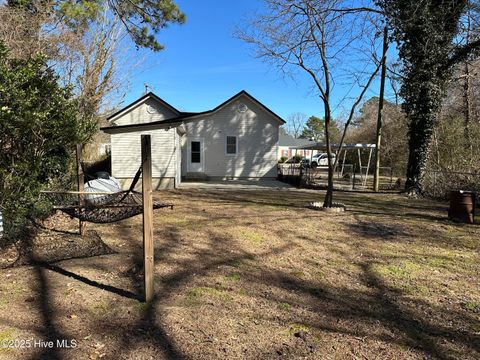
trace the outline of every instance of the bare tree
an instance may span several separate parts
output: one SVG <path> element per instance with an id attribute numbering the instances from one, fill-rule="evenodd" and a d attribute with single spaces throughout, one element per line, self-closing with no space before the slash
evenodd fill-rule
<path id="1" fill-rule="evenodd" d="M 59 43 L 63 41 L 68 35 L 64 32 L 60 32 L 56 31 L 58 23 L 54 20 L 50 6 L 39 2 L 35 4 L 35 11 L 28 11 L 21 7 L 12 7 L 5 5 L 0 5 L 0 39 L 9 50 L 9 58 L 26 59 L 41 53 L 50 58 L 56 56 Z"/>
<path id="2" fill-rule="evenodd" d="M 68 42 L 63 43 L 58 56 L 52 61 L 57 69 L 61 74 L 63 82 L 73 87 L 79 99 L 80 113 L 86 118 L 95 117 L 101 110 L 110 105 L 118 105 L 115 103 L 111 104 L 111 94 L 122 88 L 122 94 L 126 91 L 124 84 L 132 70 L 132 62 L 126 63 L 127 59 L 125 52 L 127 37 L 126 32 L 118 19 L 112 16 L 110 7 L 106 5 L 95 21 L 86 30 L 71 35 Z M 119 103 L 123 97 L 116 94 Z"/>
<path id="3" fill-rule="evenodd" d="M 323 207 L 333 207 L 333 177 L 337 159 L 333 163 L 330 136 L 333 109 L 332 96 L 336 82 L 347 81 L 357 89 L 358 95 L 351 100 L 344 96 L 344 101 L 351 101 L 350 111 L 346 121 L 339 149 L 341 151 L 348 127 L 354 116 L 356 109 L 378 72 L 380 65 L 380 60 L 372 61 L 372 54 L 378 52 L 380 35 L 378 28 L 379 12 L 362 5 L 363 1 L 358 1 L 354 8 L 351 1 L 335 0 L 293 0 L 289 1 L 273 0 L 265 0 L 267 7 L 267 13 L 260 15 L 250 23 L 251 29 L 237 32 L 237 36 L 256 48 L 256 56 L 275 65 L 285 74 L 291 74 L 292 71 L 299 70 L 307 74 L 312 80 L 319 97 L 322 101 L 325 123 L 325 139 L 328 155 L 328 185 Z M 366 6 L 371 2 L 365 1 Z"/>
<path id="4" fill-rule="evenodd" d="M 296 138 L 297 138 L 301 135 L 304 128 L 306 124 L 308 117 L 305 113 L 296 112 L 291 114 L 290 114 L 287 119 L 286 129 L 287 133 L 291 135 Z"/>
<path id="5" fill-rule="evenodd" d="M 58 55 L 52 62 L 61 75 L 64 83 L 73 87 L 78 98 L 79 110 L 85 126 L 104 125 L 102 113 L 118 106 L 123 100 L 128 89 L 129 78 L 132 73 L 142 61 L 142 56 L 134 57 L 125 56 L 129 40 L 128 35 L 120 20 L 111 14 L 111 10 L 107 3 L 102 11 L 91 25 L 83 31 L 71 34 L 67 42 L 62 43 Z M 95 136 L 91 139 L 85 139 L 85 149 L 83 153 L 85 159 L 97 159 L 99 143 L 108 141 L 102 133 L 94 131 Z"/>
<path id="6" fill-rule="evenodd" d="M 10 50 L 10 56 L 16 58 L 28 58 L 41 54 L 48 57 L 50 66 L 60 75 L 60 81 L 65 85 L 71 86 L 78 99 L 79 111 L 86 134 L 97 134 L 95 128 L 101 119 L 101 113 L 116 107 L 122 102 L 127 91 L 131 75 L 143 61 L 143 49 L 137 49 L 137 56 L 127 56 L 126 51 L 132 48 L 133 43 L 120 19 L 113 14 L 108 2 L 103 2 L 101 11 L 84 26 L 78 26 L 74 29 L 54 12 L 48 4 L 37 3 L 34 12 L 21 7 L 0 6 L 0 38 Z M 96 151 L 96 145 L 92 143 L 92 150 Z M 86 151 L 87 158 L 93 151 Z M 91 139 L 84 139 L 85 143 Z"/>

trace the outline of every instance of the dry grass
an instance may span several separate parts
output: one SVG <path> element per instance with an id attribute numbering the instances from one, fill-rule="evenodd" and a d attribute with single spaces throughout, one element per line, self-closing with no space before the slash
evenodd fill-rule
<path id="1" fill-rule="evenodd" d="M 155 283 L 157 298 L 150 307 L 135 299 L 141 292 L 141 216 L 115 225 L 91 226 L 116 253 L 99 257 L 61 261 L 53 267 L 23 267 L 0 271 L 0 339 L 43 338 L 74 338 L 80 345 L 75 349 L 23 349 L 0 350 L 0 358 L 52 358 L 79 359 L 92 358 L 133 359 L 142 358 L 169 359 L 186 358 L 197 359 L 226 358 L 265 359 L 278 357 L 324 359 L 349 358 L 451 358 L 474 359 L 480 357 L 479 226 L 455 224 L 447 221 L 445 204 L 388 195 L 337 193 L 337 200 L 346 204 L 348 211 L 342 215 L 317 212 L 304 208 L 307 203 L 322 194 L 312 191 L 212 191 L 184 190 L 156 193 L 157 197 L 175 204 L 174 210 L 160 210 L 155 214 Z"/>

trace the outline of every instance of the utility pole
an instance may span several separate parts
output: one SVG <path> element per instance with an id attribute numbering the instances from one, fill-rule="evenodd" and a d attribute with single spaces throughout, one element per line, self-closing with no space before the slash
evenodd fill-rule
<path id="1" fill-rule="evenodd" d="M 386 60 L 388 48 L 388 29 L 386 25 L 384 29 L 383 48 L 383 52 L 381 61 L 382 63 L 380 90 L 379 102 L 377 122 L 376 140 L 375 155 L 375 161 L 374 184 L 374 191 L 377 192 L 379 191 L 379 183 L 380 161 L 381 135 L 382 137 L 382 115 L 384 103 L 385 82 L 386 74 Z"/>

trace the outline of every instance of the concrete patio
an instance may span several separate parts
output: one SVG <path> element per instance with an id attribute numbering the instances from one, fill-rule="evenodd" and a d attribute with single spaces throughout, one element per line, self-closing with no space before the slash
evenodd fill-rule
<path id="1" fill-rule="evenodd" d="M 280 190 L 291 189 L 296 189 L 288 184 L 281 182 L 277 180 L 228 180 L 226 181 L 206 181 L 202 182 L 196 181 L 188 181 L 180 183 L 179 189 L 197 189 L 220 190 L 247 190 L 276 189 Z"/>

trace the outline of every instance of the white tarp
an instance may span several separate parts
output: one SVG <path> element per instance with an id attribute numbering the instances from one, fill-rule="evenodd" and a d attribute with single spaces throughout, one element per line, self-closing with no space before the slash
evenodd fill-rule
<path id="1" fill-rule="evenodd" d="M 84 190 L 86 192 L 93 192 L 91 193 L 99 192 L 103 192 L 116 193 L 121 191 L 120 185 L 117 179 L 111 177 L 108 179 L 101 179 L 101 178 L 89 181 L 85 183 Z M 87 203 L 98 205 L 109 201 L 111 197 L 107 195 L 86 195 L 85 199 Z"/>

